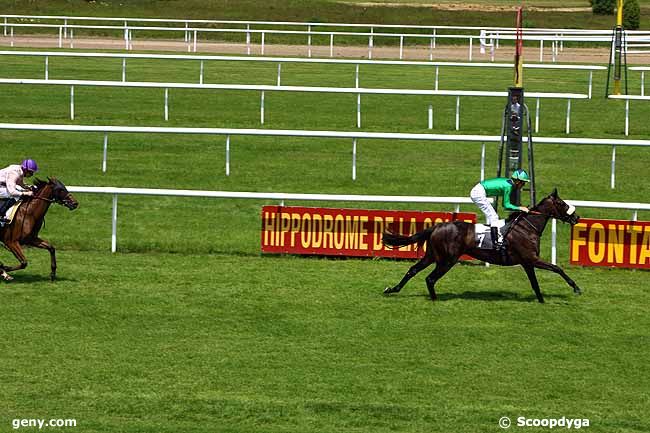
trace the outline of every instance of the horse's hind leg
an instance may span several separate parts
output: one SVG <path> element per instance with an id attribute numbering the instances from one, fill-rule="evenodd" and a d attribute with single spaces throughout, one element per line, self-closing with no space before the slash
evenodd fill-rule
<path id="1" fill-rule="evenodd" d="M 56 271 L 57 267 L 56 256 L 56 251 L 54 247 L 48 242 L 40 238 L 36 238 L 29 244 L 37 248 L 46 249 L 49 251 L 51 259 L 51 274 L 50 276 L 52 282 L 56 279 Z"/>
<path id="2" fill-rule="evenodd" d="M 17 242 L 8 242 L 4 244 L 12 253 L 20 263 L 20 264 L 16 266 L 11 267 L 3 266 L 4 271 L 11 271 L 20 270 L 26 268 L 28 263 L 26 258 L 19 243 Z"/>
<path id="3" fill-rule="evenodd" d="M 396 293 L 400 291 L 407 282 L 419 272 L 429 266 L 433 261 L 432 255 L 427 252 L 422 259 L 421 259 L 414 265 L 409 269 L 402 279 L 396 286 L 392 287 L 388 287 L 384 290 L 384 294 Z"/>
<path id="4" fill-rule="evenodd" d="M 427 286 L 430 296 L 431 300 L 434 301 L 437 299 L 437 295 L 435 291 L 435 285 L 438 280 L 443 276 L 455 265 L 456 261 L 447 261 L 445 262 L 437 262 L 435 269 L 427 276 L 426 281 Z"/>

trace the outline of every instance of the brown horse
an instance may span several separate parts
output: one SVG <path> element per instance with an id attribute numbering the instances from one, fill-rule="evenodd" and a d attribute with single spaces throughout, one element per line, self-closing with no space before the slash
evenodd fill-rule
<path id="1" fill-rule="evenodd" d="M 48 242 L 38 237 L 39 232 L 43 225 L 45 216 L 51 204 L 56 203 L 63 205 L 72 211 L 78 207 L 78 202 L 68 191 L 63 183 L 55 178 L 48 178 L 47 182 L 36 179 L 35 184 L 35 189 L 32 197 L 25 198 L 16 213 L 11 223 L 0 230 L 0 240 L 6 247 L 20 261 L 19 265 L 11 267 L 5 266 L 0 262 L 0 275 L 6 282 L 13 279 L 7 272 L 26 268 L 28 263 L 21 246 L 26 245 L 49 250 L 51 258 L 51 272 L 50 276 L 52 281 L 56 278 L 56 261 L 55 248 Z"/>
<path id="2" fill-rule="evenodd" d="M 426 253 L 420 261 L 413 265 L 397 285 L 384 290 L 385 294 L 399 292 L 408 281 L 419 272 L 435 262 L 437 267 L 425 278 L 431 300 L 437 300 L 434 284 L 457 263 L 461 255 L 465 254 L 483 261 L 504 266 L 521 265 L 524 269 L 539 302 L 544 302 L 535 273 L 535 268 L 550 270 L 562 276 L 573 289 L 575 294 L 581 294 L 581 290 L 571 278 L 558 266 L 542 261 L 539 256 L 540 246 L 540 238 L 550 218 L 555 218 L 572 225 L 576 224 L 579 218 L 575 213 L 575 208 L 565 203 L 555 191 L 531 209 L 530 213 L 517 212 L 512 214 L 508 220 L 511 224 L 504 240 L 507 248 L 503 254 L 492 249 L 481 249 L 477 247 L 474 224 L 458 221 L 441 223 L 410 236 L 406 236 L 387 232 L 383 233 L 383 244 L 392 247 L 399 247 L 417 243 L 420 248 L 426 243 Z"/>

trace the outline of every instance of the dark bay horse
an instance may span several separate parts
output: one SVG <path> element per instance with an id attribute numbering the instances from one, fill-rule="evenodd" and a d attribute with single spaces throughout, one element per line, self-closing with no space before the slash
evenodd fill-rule
<path id="1" fill-rule="evenodd" d="M 49 250 L 51 258 L 51 280 L 56 279 L 56 261 L 55 248 L 48 242 L 38 237 L 39 232 L 43 225 L 45 216 L 52 203 L 58 203 L 72 210 L 78 208 L 78 202 L 68 191 L 64 184 L 55 178 L 48 178 L 47 182 L 37 179 L 35 183 L 35 189 L 32 197 L 25 198 L 16 213 L 12 222 L 0 230 L 0 240 L 5 246 L 20 261 L 19 265 L 11 267 L 5 266 L 0 262 L 0 275 L 4 280 L 9 281 L 13 279 L 7 272 L 26 268 L 28 263 L 22 249 L 22 245 L 26 245 Z"/>
<path id="2" fill-rule="evenodd" d="M 544 302 L 535 273 L 535 268 L 550 270 L 560 275 L 573 289 L 575 294 L 581 294 L 581 290 L 571 278 L 559 267 L 541 260 L 539 256 L 540 246 L 540 238 L 550 218 L 554 218 L 573 225 L 577 223 L 579 218 L 575 213 L 575 208 L 565 203 L 555 190 L 529 211 L 530 213 L 517 212 L 510 215 L 511 227 L 505 238 L 506 250 L 504 254 L 492 249 L 479 249 L 475 240 L 475 224 L 458 221 L 439 223 L 411 236 L 405 236 L 388 232 L 383 233 L 383 244 L 392 247 L 399 247 L 417 243 L 420 248 L 426 243 L 426 252 L 422 259 L 412 266 L 396 286 L 386 288 L 383 293 L 387 294 L 399 292 L 408 281 L 419 272 L 435 262 L 437 267 L 425 278 L 431 300 L 436 300 L 435 283 L 456 264 L 462 254 L 466 254 L 480 260 L 494 264 L 506 266 L 521 265 L 524 269 L 539 302 Z"/>

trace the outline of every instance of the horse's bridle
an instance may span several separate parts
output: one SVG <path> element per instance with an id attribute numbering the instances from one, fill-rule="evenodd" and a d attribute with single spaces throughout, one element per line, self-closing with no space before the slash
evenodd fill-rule
<path id="1" fill-rule="evenodd" d="M 66 206 L 73 204 L 72 200 L 71 199 L 71 194 L 69 191 L 63 199 L 53 198 L 48 198 L 35 195 L 31 196 L 32 199 L 36 199 L 45 201 L 51 203 L 57 203 Z"/>

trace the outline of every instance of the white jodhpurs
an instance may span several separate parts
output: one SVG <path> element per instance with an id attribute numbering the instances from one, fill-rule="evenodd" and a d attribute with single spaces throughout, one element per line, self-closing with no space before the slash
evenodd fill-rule
<path id="1" fill-rule="evenodd" d="M 480 209 L 484 214 L 486 216 L 487 224 L 492 227 L 497 227 L 498 225 L 499 219 L 498 215 L 488 200 L 484 187 L 479 183 L 474 186 L 470 192 L 470 197 L 472 200 Z"/>

